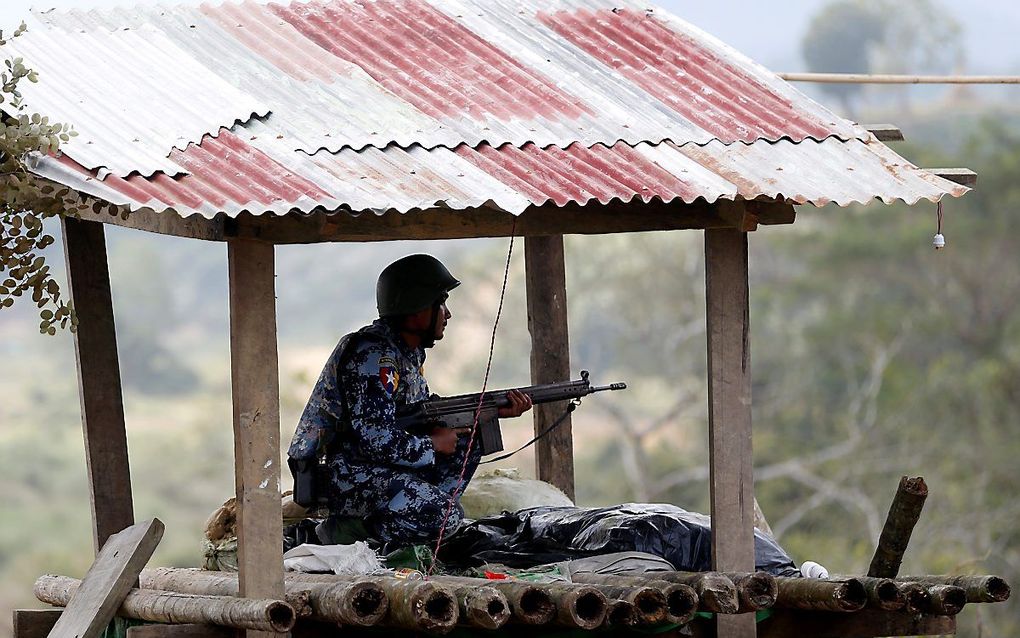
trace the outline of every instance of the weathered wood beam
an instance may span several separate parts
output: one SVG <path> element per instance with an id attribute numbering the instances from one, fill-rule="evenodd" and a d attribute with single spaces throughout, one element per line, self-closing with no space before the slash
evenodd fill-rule
<path id="1" fill-rule="evenodd" d="M 79 217 L 84 220 L 161 234 L 196 239 L 214 241 L 223 241 L 225 237 L 224 230 L 224 215 L 212 220 L 196 215 L 184 219 L 172 211 L 157 213 L 150 209 L 142 209 L 130 213 L 125 217 L 104 212 L 97 213 L 89 210 L 80 213 Z"/>
<path id="2" fill-rule="evenodd" d="M 692 229 L 731 228 L 734 222 L 720 216 L 720 208 L 731 207 L 732 202 L 721 200 L 713 205 L 701 201 L 690 204 L 661 202 L 580 206 L 572 203 L 562 207 L 547 205 L 530 209 L 518 216 L 516 223 L 509 213 L 487 208 L 452 211 L 448 209 L 401 213 L 391 211 L 381 216 L 364 213 L 356 218 L 345 212 L 326 214 L 321 212 L 305 215 L 294 214 L 274 219 L 243 214 L 235 219 L 226 220 L 225 234 L 229 237 L 250 237 L 277 244 L 420 239 L 442 239 L 521 236 L 525 237 Z M 795 210 L 792 204 L 766 201 L 747 202 L 748 214 L 756 217 L 758 224 L 769 225 L 794 223 Z"/>
<path id="3" fill-rule="evenodd" d="M 92 515 L 94 548 L 97 553 L 109 536 L 132 525 L 134 519 L 122 390 L 112 298 L 104 229 L 100 223 L 73 219 L 62 219 L 62 228 L 70 295 L 78 317 L 78 325 L 74 338 L 83 431 Z"/>
<path id="4" fill-rule="evenodd" d="M 59 619 L 63 611 L 62 607 L 53 609 L 15 609 L 13 613 L 13 638 L 46 638 Z"/>
<path id="5" fill-rule="evenodd" d="M 43 581 L 49 577 L 43 577 L 36 581 L 34 592 L 37 598 L 53 604 L 66 605 L 65 609 L 48 635 L 52 638 L 97 638 L 106 628 L 137 581 L 138 576 L 157 547 L 163 535 L 164 527 L 162 522 L 155 518 L 131 526 L 110 536 L 76 589 L 70 596 L 57 600 L 47 599 Z"/>
<path id="6" fill-rule="evenodd" d="M 751 419 L 751 400 L 749 330 L 748 252 L 747 233 L 734 229 L 705 230 L 706 298 L 708 357 L 710 488 L 712 526 L 712 550 L 713 570 L 728 572 L 755 572 Z M 755 620 L 752 613 L 732 616 L 719 615 L 717 626 L 719 635 L 728 638 L 755 637 Z"/>
<path id="7" fill-rule="evenodd" d="M 235 483 L 238 508 L 238 544 L 239 594 L 244 597 L 282 599 L 284 595 L 281 531 L 279 386 L 274 260 L 274 245 L 250 240 L 233 240 L 228 243 L 230 318 L 230 338 L 234 440 Z M 270 634 L 248 630 L 249 638 Z"/>
<path id="8" fill-rule="evenodd" d="M 966 168 L 930 168 L 925 170 L 950 181 L 968 187 L 973 187 L 977 182 L 978 176 L 976 172 Z"/>
<path id="9" fill-rule="evenodd" d="M 863 125 L 865 129 L 874 135 L 878 140 L 883 142 L 892 141 L 903 141 L 905 138 L 900 128 L 894 125 L 890 124 L 874 124 L 870 125 Z"/>
<path id="10" fill-rule="evenodd" d="M 531 336 L 531 382 L 535 385 L 570 380 L 570 372 L 564 246 L 562 236 L 525 237 L 525 251 L 528 325 Z M 536 443 L 536 474 L 539 480 L 545 481 L 557 487 L 574 501 L 575 495 L 571 419 L 569 414 L 559 426 Z M 542 433 L 562 415 L 567 402 L 535 405 L 533 419 L 535 435 Z"/>

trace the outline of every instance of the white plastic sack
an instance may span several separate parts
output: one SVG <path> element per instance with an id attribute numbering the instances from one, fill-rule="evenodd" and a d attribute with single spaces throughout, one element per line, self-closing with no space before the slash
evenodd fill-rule
<path id="1" fill-rule="evenodd" d="M 541 506 L 573 506 L 574 504 L 563 492 L 551 484 L 538 480 L 521 478 L 519 472 L 515 467 L 510 469 L 496 469 L 474 477 L 460 499 L 466 518 L 477 519 L 492 515 L 497 515 L 504 511 L 512 511 Z"/>
<path id="2" fill-rule="evenodd" d="M 366 543 L 359 541 L 349 545 L 322 545 L 302 544 L 286 552 L 283 556 L 285 570 L 312 573 L 332 572 L 336 574 L 368 574 L 384 569 L 382 562 L 376 554 Z"/>

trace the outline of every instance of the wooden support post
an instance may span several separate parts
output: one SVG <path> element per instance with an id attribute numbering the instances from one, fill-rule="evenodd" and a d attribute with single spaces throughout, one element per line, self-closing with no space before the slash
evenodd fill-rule
<path id="1" fill-rule="evenodd" d="M 242 597 L 282 599 L 284 595 L 282 545 L 279 391 L 274 260 L 274 245 L 252 240 L 235 240 L 228 243 L 230 318 L 230 339 L 234 435 L 235 484 L 238 509 L 238 546 L 239 592 Z M 248 636 L 261 636 L 263 632 L 248 631 Z"/>
<path id="2" fill-rule="evenodd" d="M 134 520 L 121 381 L 104 228 L 100 223 L 67 218 L 61 220 L 70 294 L 78 319 L 75 344 L 81 411 L 92 514 L 94 550 L 97 554 L 109 536 L 132 525 Z"/>
<path id="3" fill-rule="evenodd" d="M 528 323 L 532 341 L 531 356 L 531 384 L 541 384 L 569 380 L 570 372 L 563 236 L 526 237 L 525 247 Z M 548 482 L 562 490 L 571 500 L 575 499 L 571 417 L 567 416 L 562 424 L 536 443 L 536 474 L 538 479 Z M 534 428 L 536 435 L 542 432 L 561 416 L 565 407 L 564 402 L 534 406 Z"/>
<path id="4" fill-rule="evenodd" d="M 747 234 L 734 229 L 705 230 L 706 294 L 708 358 L 710 477 L 713 570 L 728 572 L 753 572 L 755 567 L 753 527 L 753 495 L 749 329 L 748 255 Z M 720 616 L 718 620 L 718 636 L 729 638 L 755 637 L 755 621 L 753 613 L 732 616 Z"/>

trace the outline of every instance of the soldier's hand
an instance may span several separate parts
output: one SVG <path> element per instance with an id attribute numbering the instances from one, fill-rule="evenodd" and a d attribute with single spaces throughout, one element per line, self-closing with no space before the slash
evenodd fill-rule
<path id="1" fill-rule="evenodd" d="M 434 449 L 437 453 L 445 455 L 451 455 L 455 452 L 458 438 L 456 431 L 450 428 L 438 427 L 433 429 L 430 435 Z"/>
<path id="2" fill-rule="evenodd" d="M 510 418 L 517 417 L 530 410 L 533 404 L 530 396 L 518 390 L 512 390 L 507 393 L 507 397 L 510 401 L 510 405 L 499 408 L 498 413 L 498 418 Z"/>

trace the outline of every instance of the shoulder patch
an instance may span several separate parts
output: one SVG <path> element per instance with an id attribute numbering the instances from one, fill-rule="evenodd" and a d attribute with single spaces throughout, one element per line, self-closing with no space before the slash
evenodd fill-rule
<path id="1" fill-rule="evenodd" d="M 386 392 L 391 395 L 396 392 L 399 382 L 399 374 L 394 362 L 390 359 L 385 358 L 380 361 L 379 375 L 381 384 Z M 393 365 L 385 365 L 387 360 Z"/>

